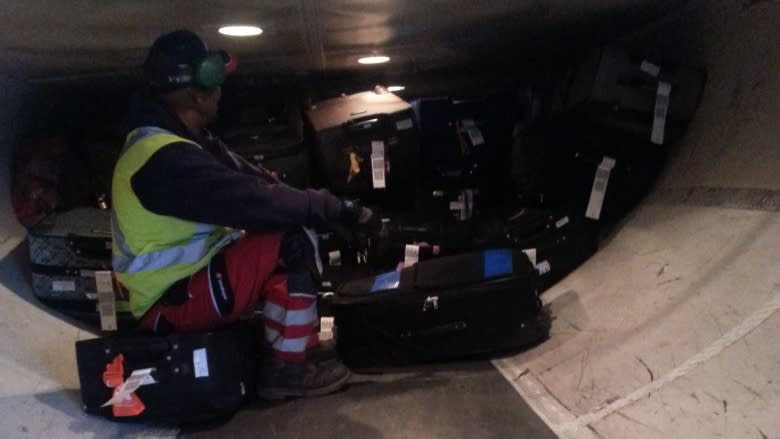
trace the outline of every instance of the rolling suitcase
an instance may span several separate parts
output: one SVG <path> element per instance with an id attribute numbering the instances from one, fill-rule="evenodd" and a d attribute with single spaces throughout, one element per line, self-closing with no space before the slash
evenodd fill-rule
<path id="1" fill-rule="evenodd" d="M 657 144 L 669 143 L 681 137 L 697 108 L 704 85 L 704 74 L 696 69 L 670 64 L 659 65 L 617 48 L 603 48 L 588 55 L 575 71 L 566 101 L 566 107 L 574 111 L 585 120 L 613 130 L 629 133 Z"/>
<path id="2" fill-rule="evenodd" d="M 82 402 L 85 412 L 115 420 L 128 421 L 155 420 L 169 422 L 203 421 L 235 412 L 255 393 L 257 367 L 256 350 L 256 330 L 247 322 L 222 330 L 205 333 L 179 334 L 164 336 L 141 335 L 92 339 L 76 342 L 76 354 Z"/>
<path id="3" fill-rule="evenodd" d="M 292 103 L 287 103 L 282 110 L 275 113 L 259 106 L 249 106 L 239 113 L 237 125 L 227 131 L 223 137 L 227 146 L 233 151 L 251 163 L 256 164 L 276 173 L 281 181 L 297 188 L 310 188 L 311 157 L 303 136 L 303 128 L 300 114 Z"/>
<path id="4" fill-rule="evenodd" d="M 545 291 L 577 268 L 597 251 L 598 243 L 598 229 L 596 223 L 579 215 L 571 215 L 561 210 L 532 209 L 526 208 L 518 211 L 509 217 L 485 222 L 478 227 L 474 247 L 482 248 L 506 245 L 525 253 L 538 272 L 537 287 L 539 294 Z"/>
<path id="5" fill-rule="evenodd" d="M 52 213 L 31 230 L 28 235 L 32 277 L 33 293 L 40 301 L 57 310 L 91 324 L 100 324 L 97 282 L 95 276 L 96 271 L 112 271 L 111 256 L 111 220 L 109 211 L 88 207 L 81 207 L 69 211 Z M 115 307 L 120 328 L 135 326 L 135 321 L 129 312 L 127 292 L 114 281 Z"/>
<path id="6" fill-rule="evenodd" d="M 507 249 L 494 249 L 486 251 L 424 261 L 404 269 L 350 282 L 339 288 L 332 302 L 335 319 L 335 332 L 338 352 L 347 365 L 354 368 L 384 367 L 491 355 L 516 350 L 541 341 L 548 336 L 549 326 L 536 291 L 536 271 L 524 254 Z"/>
<path id="7" fill-rule="evenodd" d="M 408 194 L 413 193 L 418 174 L 419 152 L 419 137 L 410 104 L 391 93 L 369 91 L 319 102 L 305 113 L 308 126 L 314 138 L 314 154 L 323 184 L 337 194 L 361 198 L 365 202 L 375 199 L 387 204 L 409 207 L 413 200 Z"/>

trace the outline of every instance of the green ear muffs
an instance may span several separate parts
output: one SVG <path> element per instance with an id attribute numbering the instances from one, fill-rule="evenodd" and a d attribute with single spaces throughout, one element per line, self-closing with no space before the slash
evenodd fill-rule
<path id="1" fill-rule="evenodd" d="M 195 65 L 193 67 L 193 84 L 204 89 L 211 89 L 221 85 L 225 79 L 225 62 L 223 57 L 218 53 L 216 54 L 211 54 Z"/>

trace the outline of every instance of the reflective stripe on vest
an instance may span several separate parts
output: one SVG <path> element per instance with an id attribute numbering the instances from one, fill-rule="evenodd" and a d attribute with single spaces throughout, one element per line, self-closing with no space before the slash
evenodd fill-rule
<path id="1" fill-rule="evenodd" d="M 241 231 L 235 231 L 227 235 L 211 246 L 207 244 L 207 239 L 216 228 L 210 225 L 198 224 L 198 229 L 189 242 L 178 246 L 154 252 L 145 253 L 140 255 L 134 255 L 126 243 L 124 235 L 118 225 L 114 212 L 112 211 L 111 215 L 112 227 L 114 231 L 114 239 L 117 247 L 121 253 L 112 255 L 112 264 L 115 271 L 121 273 L 137 273 L 162 269 L 175 264 L 196 264 L 213 246 L 221 247 L 241 237 Z"/>

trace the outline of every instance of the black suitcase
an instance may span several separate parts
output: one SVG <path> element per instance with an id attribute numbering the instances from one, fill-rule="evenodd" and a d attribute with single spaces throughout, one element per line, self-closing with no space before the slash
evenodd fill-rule
<path id="1" fill-rule="evenodd" d="M 120 421 L 135 421 L 154 420 L 168 422 L 203 421 L 233 413 L 255 393 L 257 366 L 257 331 L 247 322 L 225 329 L 207 333 L 177 334 L 166 336 L 141 335 L 92 339 L 76 342 L 76 355 L 82 399 L 85 412 Z M 127 387 L 140 378 L 143 383 L 128 399 L 121 398 L 117 404 L 104 406 L 118 391 L 118 386 L 125 382 Z M 148 374 L 131 378 L 132 372 L 151 368 Z"/>
<path id="2" fill-rule="evenodd" d="M 276 173 L 281 181 L 299 189 L 308 188 L 311 184 L 311 157 L 303 137 L 303 124 L 300 113 L 292 103 L 288 102 L 281 112 L 271 112 L 265 108 L 257 106 L 248 106 L 241 111 L 236 125 L 225 132 L 223 138 L 230 149 L 251 163 L 261 165 L 265 168 Z"/>
<path id="3" fill-rule="evenodd" d="M 704 84 L 704 74 L 696 69 L 670 64 L 659 65 L 617 48 L 604 48 L 591 53 L 576 69 L 566 101 L 566 106 L 588 121 L 618 131 L 629 133 L 658 144 L 671 143 L 683 134 L 699 103 Z M 661 83 L 669 84 L 667 90 L 662 90 Z"/>
<path id="4" fill-rule="evenodd" d="M 452 100 L 448 97 L 437 97 L 435 98 L 422 98 L 412 102 L 412 107 L 420 130 L 421 146 L 420 150 L 421 180 L 439 190 L 457 190 L 469 185 L 466 181 L 467 166 L 464 162 L 464 157 L 455 123 L 456 119 Z"/>
<path id="5" fill-rule="evenodd" d="M 475 99 L 455 100 L 446 97 L 419 99 L 412 104 L 421 128 L 423 142 L 421 146 L 422 190 L 419 194 L 418 208 L 440 207 L 447 211 L 447 204 L 455 201 L 462 191 L 468 189 L 480 194 L 479 205 L 492 206 L 498 204 L 511 185 L 510 166 L 512 128 L 517 109 L 513 98 L 508 94 L 496 94 Z M 444 193 L 444 197 L 435 198 L 430 195 Z M 437 206 L 442 199 L 445 205 Z"/>
<path id="6" fill-rule="evenodd" d="M 51 213 L 28 233 L 33 293 L 42 302 L 66 314 L 94 325 L 99 325 L 100 321 L 97 285 L 95 277 L 95 271 L 111 271 L 111 223 L 109 211 L 88 207 L 82 207 L 68 211 Z M 114 281 L 115 305 L 118 321 L 121 328 L 134 326 L 135 321 L 129 312 L 127 292 Z"/>
<path id="7" fill-rule="evenodd" d="M 560 210 L 554 210 L 523 208 L 506 217 L 482 222 L 475 234 L 475 248 L 482 248 L 500 246 L 510 246 L 526 254 L 539 273 L 537 281 L 538 292 L 542 293 L 573 271 L 595 253 L 598 247 L 598 228 L 596 222 L 584 218 L 580 215 L 572 215 Z"/>
<path id="8" fill-rule="evenodd" d="M 347 283 L 338 290 L 332 302 L 338 353 L 347 365 L 354 368 L 373 368 L 492 355 L 515 350 L 539 342 L 548 336 L 549 326 L 536 291 L 536 271 L 524 254 L 507 249 L 495 249 L 486 251 L 424 261 L 405 269 Z"/>
<path id="9" fill-rule="evenodd" d="M 305 115 L 315 143 L 314 153 L 324 185 L 329 187 L 334 193 L 361 198 L 364 202 L 375 199 L 407 207 L 413 201 L 409 194 L 413 192 L 418 175 L 419 153 L 419 137 L 410 104 L 391 93 L 369 91 L 319 102 L 306 111 Z"/>

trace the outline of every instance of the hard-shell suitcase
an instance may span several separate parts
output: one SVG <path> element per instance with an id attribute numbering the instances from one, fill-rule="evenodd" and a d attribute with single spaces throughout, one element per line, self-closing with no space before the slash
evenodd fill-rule
<path id="1" fill-rule="evenodd" d="M 407 268 L 348 283 L 339 288 L 332 302 L 335 319 L 335 333 L 339 355 L 352 368 L 372 368 L 491 355 L 519 349 L 543 340 L 548 334 L 549 326 L 536 291 L 536 271 L 524 254 L 508 249 L 494 249 L 485 251 L 423 261 Z"/>
<path id="2" fill-rule="evenodd" d="M 322 101 L 312 106 L 305 114 L 315 144 L 314 153 L 322 183 L 337 194 L 358 197 L 365 201 L 376 199 L 401 205 L 407 205 L 413 202 L 412 194 L 417 179 L 419 158 L 419 137 L 410 105 L 393 93 L 369 91 Z"/>
<path id="3" fill-rule="evenodd" d="M 177 334 L 166 336 L 139 335 L 90 339 L 76 342 L 76 353 L 82 401 L 86 412 L 115 420 L 128 421 L 156 420 L 168 422 L 202 421 L 233 413 L 255 392 L 257 367 L 256 348 L 256 329 L 246 322 L 223 330 L 205 333 Z"/>
<path id="4" fill-rule="evenodd" d="M 111 271 L 111 223 L 109 211 L 88 207 L 80 207 L 69 211 L 52 213 L 31 230 L 28 235 L 32 277 L 33 294 L 42 302 L 66 314 L 94 324 L 99 324 L 98 293 L 95 271 Z M 129 312 L 127 293 L 114 281 L 115 305 L 120 326 L 131 326 L 135 323 Z"/>
<path id="5" fill-rule="evenodd" d="M 479 225 L 475 237 L 475 248 L 481 248 L 507 245 L 526 254 L 539 273 L 537 281 L 538 293 L 544 292 L 578 267 L 597 251 L 598 243 L 598 230 L 596 222 L 561 210 L 523 208 L 505 218 L 498 218 Z"/>
<path id="6" fill-rule="evenodd" d="M 566 106 L 589 121 L 612 129 L 634 134 L 658 144 L 666 144 L 680 137 L 696 111 L 704 85 L 704 74 L 696 69 L 670 64 L 657 64 L 618 48 L 608 47 L 591 52 L 576 69 L 566 101 Z"/>

